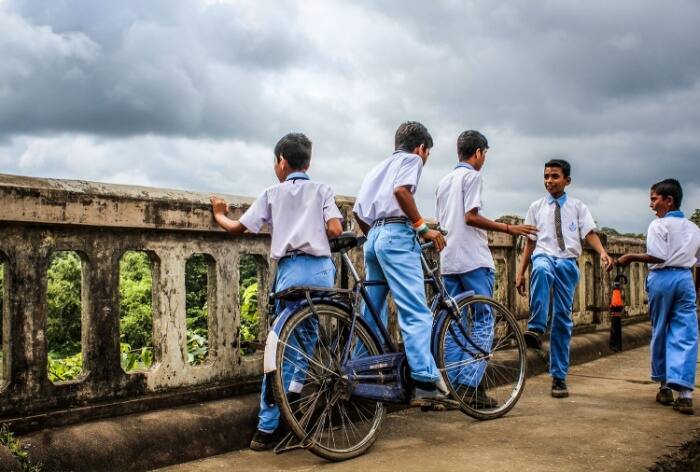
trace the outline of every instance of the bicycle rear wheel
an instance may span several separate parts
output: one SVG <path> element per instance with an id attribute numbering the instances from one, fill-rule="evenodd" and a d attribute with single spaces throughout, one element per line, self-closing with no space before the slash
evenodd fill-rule
<path id="1" fill-rule="evenodd" d="M 380 354 L 380 348 L 360 323 L 355 325 L 351 336 L 351 315 L 346 311 L 334 305 L 319 303 L 314 305 L 315 313 L 307 305 L 287 320 L 279 335 L 273 389 L 283 418 L 303 445 L 319 456 L 334 461 L 346 460 L 362 454 L 374 443 L 385 414 L 384 405 L 380 402 L 347 395 L 347 386 L 343 383 L 341 371 L 341 357 L 349 344 L 350 359 Z"/>
<path id="2" fill-rule="evenodd" d="M 444 374 L 444 378 L 454 399 L 460 402 L 462 411 L 475 418 L 484 420 L 497 418 L 505 414 L 513 408 L 522 393 L 526 376 L 526 349 L 522 335 L 513 315 L 501 304 L 490 298 L 479 296 L 474 296 L 458 302 L 459 319 L 449 315 L 439 328 L 437 355 L 438 366 Z"/>

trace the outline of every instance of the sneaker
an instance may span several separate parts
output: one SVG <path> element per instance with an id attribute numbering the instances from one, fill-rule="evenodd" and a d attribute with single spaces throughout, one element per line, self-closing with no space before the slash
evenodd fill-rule
<path id="1" fill-rule="evenodd" d="M 470 407 L 477 409 L 490 409 L 498 407 L 498 402 L 487 394 L 485 389 L 481 386 L 476 388 L 468 386 L 464 386 L 464 398 Z"/>
<path id="2" fill-rule="evenodd" d="M 671 389 L 667 387 L 660 387 L 656 395 L 656 402 L 666 406 L 674 405 L 674 400 L 673 393 Z"/>
<path id="3" fill-rule="evenodd" d="M 536 331 L 530 330 L 526 330 L 523 334 L 524 341 L 527 346 L 533 349 L 538 349 L 538 350 L 542 349 L 542 342 L 541 335 L 543 334 Z"/>
<path id="4" fill-rule="evenodd" d="M 569 394 L 565 380 L 561 379 L 554 378 L 552 384 L 551 392 L 551 396 L 555 398 L 564 398 L 569 396 Z"/>
<path id="5" fill-rule="evenodd" d="M 682 398 L 678 397 L 673 404 L 673 409 L 678 411 L 683 414 L 692 415 L 694 414 L 693 404 L 691 398 Z"/>
<path id="6" fill-rule="evenodd" d="M 450 407 L 459 407 L 459 403 L 449 398 L 449 392 L 443 380 L 441 378 L 435 383 L 414 381 L 415 385 L 414 395 L 411 402 L 411 406 L 420 406 L 424 410 L 436 404 L 441 404 Z"/>
<path id="7" fill-rule="evenodd" d="M 280 440 L 279 434 L 276 431 L 272 433 L 268 433 L 257 429 L 250 443 L 250 449 L 256 451 L 263 451 L 273 449 L 277 445 Z"/>

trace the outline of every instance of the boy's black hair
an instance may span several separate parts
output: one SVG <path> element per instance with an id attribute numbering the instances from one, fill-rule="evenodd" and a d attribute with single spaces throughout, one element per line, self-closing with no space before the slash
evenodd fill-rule
<path id="1" fill-rule="evenodd" d="M 682 188 L 678 180 L 674 179 L 666 179 L 651 185 L 651 191 L 663 197 L 673 197 L 673 201 L 676 209 L 680 209 L 683 196 Z"/>
<path id="2" fill-rule="evenodd" d="M 459 160 L 463 161 L 468 159 L 474 155 L 478 149 L 485 150 L 489 148 L 487 139 L 483 134 L 475 130 L 467 130 L 460 134 L 457 141 L 457 149 Z"/>
<path id="3" fill-rule="evenodd" d="M 571 167 L 569 163 L 565 160 L 561 159 L 552 159 L 545 163 L 545 168 L 550 167 L 556 167 L 561 169 L 565 177 L 569 177 L 571 172 Z"/>
<path id="4" fill-rule="evenodd" d="M 395 150 L 401 150 L 411 152 L 417 147 L 424 144 L 427 149 L 433 148 L 433 141 L 432 137 L 424 125 L 415 121 L 408 121 L 401 124 L 398 128 L 395 135 Z"/>
<path id="5" fill-rule="evenodd" d="M 308 167 L 311 159 L 312 143 L 306 135 L 302 133 L 289 133 L 281 138 L 276 145 L 274 151 L 275 156 L 278 161 L 281 157 L 285 158 L 293 170 L 301 170 Z"/>

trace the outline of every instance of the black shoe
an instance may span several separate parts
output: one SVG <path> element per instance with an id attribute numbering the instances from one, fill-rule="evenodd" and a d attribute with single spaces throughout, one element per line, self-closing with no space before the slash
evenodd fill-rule
<path id="1" fill-rule="evenodd" d="M 277 432 L 269 433 L 258 430 L 257 429 L 250 443 L 250 449 L 256 451 L 263 451 L 273 449 L 277 445 L 280 440 L 279 434 Z"/>
<path id="2" fill-rule="evenodd" d="M 674 405 L 674 400 L 673 393 L 671 389 L 667 387 L 661 387 L 658 391 L 656 395 L 656 402 L 666 406 Z"/>
<path id="3" fill-rule="evenodd" d="M 533 349 L 538 349 L 538 350 L 542 349 L 542 344 L 541 335 L 543 334 L 536 331 L 526 330 L 523 334 L 524 340 L 527 346 Z"/>
<path id="4" fill-rule="evenodd" d="M 693 403 L 691 398 L 682 398 L 678 397 L 673 404 L 673 409 L 678 411 L 683 414 L 692 415 L 694 414 Z"/>
<path id="5" fill-rule="evenodd" d="M 492 409 L 498 407 L 498 402 L 487 394 L 485 389 L 481 386 L 476 388 L 468 386 L 464 386 L 464 395 L 461 389 L 457 390 L 460 392 L 460 396 L 464 398 L 469 406 L 476 409 Z"/>
<path id="6" fill-rule="evenodd" d="M 554 378 L 553 381 L 551 391 L 551 396 L 555 398 L 565 398 L 569 396 L 569 394 L 565 380 L 561 379 Z"/>

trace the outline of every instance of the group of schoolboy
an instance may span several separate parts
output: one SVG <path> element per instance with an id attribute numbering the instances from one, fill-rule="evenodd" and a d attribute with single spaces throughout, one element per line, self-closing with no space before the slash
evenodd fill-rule
<path id="1" fill-rule="evenodd" d="M 488 245 L 487 230 L 527 237 L 516 278 L 517 291 L 526 295 L 525 273 L 530 265 L 530 317 L 524 337 L 529 348 L 541 349 L 543 335 L 550 326 L 550 372 L 552 380 L 551 396 L 559 398 L 568 396 L 566 381 L 569 364 L 569 346 L 573 328 L 572 307 L 579 271 L 576 260 L 581 255 L 583 239 L 599 254 L 606 271 L 614 266 L 595 231 L 596 226 L 590 211 L 581 201 L 567 195 L 565 188 L 571 181 L 570 163 L 560 159 L 551 160 L 544 165 L 544 183 L 547 194 L 530 205 L 524 224 L 512 225 L 491 220 L 482 215 L 482 170 L 489 148 L 487 140 L 479 131 L 464 131 L 457 140 L 458 165 L 440 181 L 436 194 L 436 216 L 446 235 L 427 226 L 413 198 L 434 142 L 429 132 L 420 122 L 405 122 L 396 130 L 394 153 L 376 166 L 365 176 L 353 209 L 356 222 L 367 237 L 364 249 L 366 278 L 386 281 L 388 286 L 371 286 L 370 297 L 375 306 L 385 307 L 387 290 L 391 291 L 397 308 L 399 325 L 417 401 L 444 401 L 450 396 L 430 349 L 432 314 L 427 304 L 417 236 L 432 242 L 440 253 L 441 269 L 447 290 L 454 296 L 467 290 L 489 297 L 493 296 L 495 267 Z M 627 254 L 616 260 L 620 266 L 635 261 L 651 264 L 647 286 L 653 331 L 651 343 L 652 379 L 660 384 L 657 401 L 691 415 L 698 341 L 695 288 L 690 269 L 700 262 L 700 230 L 679 211 L 683 193 L 677 180 L 667 179 L 651 187 L 651 207 L 658 217 L 649 227 L 646 254 Z M 272 232 L 270 258 L 278 262 L 274 291 L 298 285 L 333 287 L 336 269 L 331 258 L 329 240 L 342 234 L 342 217 L 329 186 L 311 180 L 308 174 L 313 143 L 302 133 L 290 133 L 277 142 L 274 152 L 274 171 L 280 183 L 266 189 L 237 222 L 228 218 L 226 201 L 213 196 L 211 200 L 215 221 L 231 234 L 258 233 L 266 223 Z M 271 449 L 278 442 L 279 409 L 270 402 L 265 378 L 262 385 L 258 427 L 250 446 L 255 450 Z M 467 379 L 451 379 L 475 391 L 474 400 L 484 407 L 497 405 L 479 385 L 479 375 Z M 304 379 L 291 380 L 287 388 L 290 396 L 300 393 Z M 386 323 L 386 309 L 382 309 L 382 321 Z M 373 327 L 372 317 L 366 316 L 366 321 Z"/>

